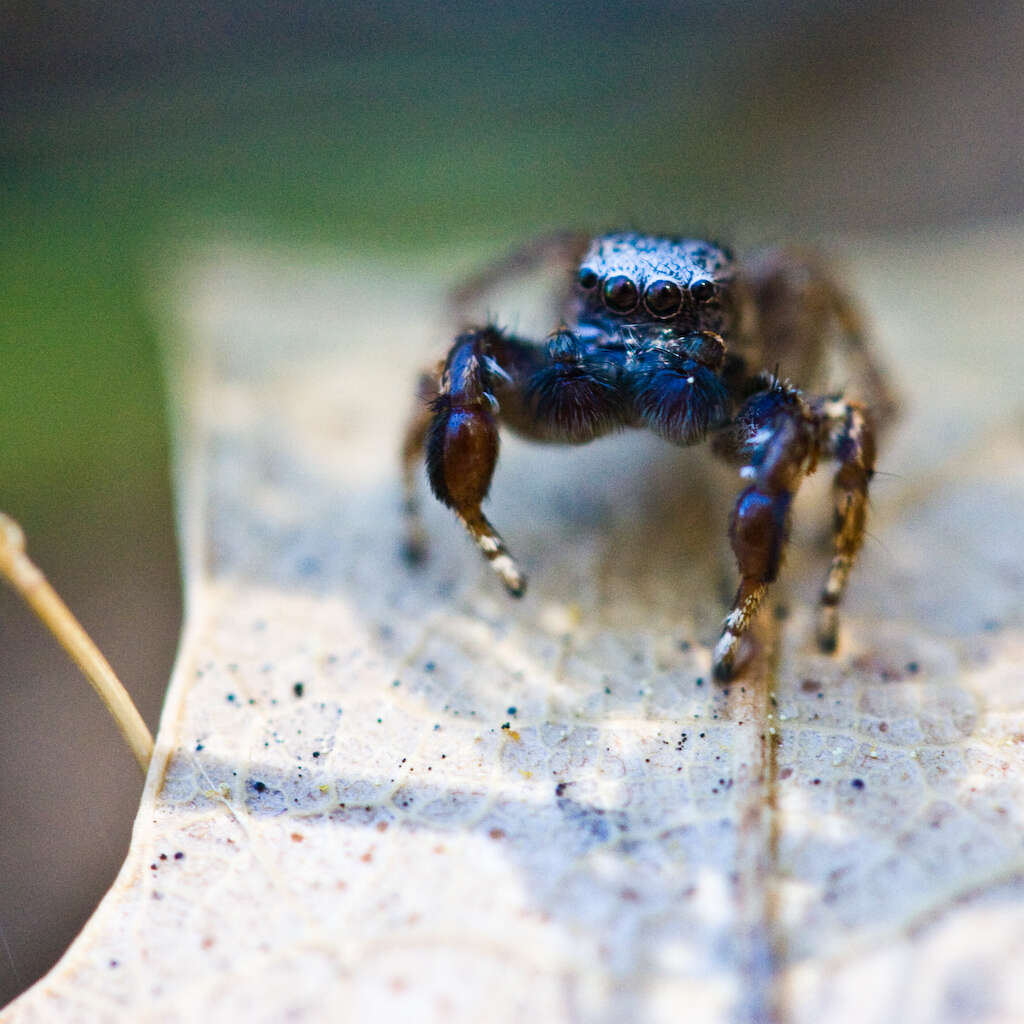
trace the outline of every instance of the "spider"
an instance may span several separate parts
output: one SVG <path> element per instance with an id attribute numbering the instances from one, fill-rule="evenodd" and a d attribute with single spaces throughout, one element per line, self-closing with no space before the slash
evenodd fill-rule
<path id="1" fill-rule="evenodd" d="M 507 278 L 557 257 L 576 272 L 569 287 L 564 321 L 541 343 L 517 337 L 488 322 L 457 335 L 442 363 L 421 376 L 417 406 L 406 430 L 403 456 L 408 557 L 417 561 L 425 551 L 414 485 L 423 454 L 433 495 L 452 509 L 513 597 L 524 594 L 525 575 L 481 509 L 498 456 L 500 424 L 531 440 L 579 445 L 622 428 L 647 428 L 672 444 L 689 446 L 710 438 L 713 452 L 737 467 L 745 486 L 734 503 L 728 533 L 741 580 L 711 658 L 714 678 L 726 683 L 742 669 L 741 642 L 778 571 L 788 539 L 792 498 L 822 457 L 835 461 L 831 560 L 819 602 L 815 637 L 822 651 L 835 652 L 838 635 L 838 607 L 864 536 L 869 483 L 874 473 L 877 431 L 896 407 L 867 345 L 857 311 L 811 254 L 776 248 L 739 261 L 729 250 L 711 241 L 615 232 L 590 239 L 565 234 L 539 242 L 486 269 L 454 294 L 458 306 Z M 865 390 L 871 408 L 838 394 L 806 394 L 789 380 L 813 382 L 835 326 L 844 342 L 845 357 Z"/>

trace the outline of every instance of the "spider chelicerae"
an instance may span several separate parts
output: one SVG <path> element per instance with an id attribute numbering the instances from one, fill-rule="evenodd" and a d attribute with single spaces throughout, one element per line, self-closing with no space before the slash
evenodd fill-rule
<path id="1" fill-rule="evenodd" d="M 513 597 L 524 594 L 525 576 L 481 508 L 498 458 L 500 424 L 529 439 L 579 445 L 622 428 L 647 428 L 673 444 L 688 446 L 710 438 L 714 453 L 736 466 L 745 485 L 734 505 L 728 533 L 741 579 L 712 656 L 714 678 L 727 682 L 742 668 L 741 641 L 778 570 L 788 538 L 791 504 L 801 482 L 823 458 L 834 461 L 832 555 L 819 603 L 816 637 L 823 652 L 837 649 L 839 604 L 865 532 L 868 486 L 874 472 L 877 430 L 894 412 L 893 399 L 867 345 L 858 312 L 812 254 L 786 249 L 766 250 L 741 261 L 713 241 L 612 232 L 592 239 L 566 234 L 541 240 L 484 270 L 455 293 L 456 308 L 512 276 L 553 259 L 572 269 L 563 322 L 541 343 L 516 336 L 488 322 L 457 335 L 443 361 L 421 376 L 417 405 L 407 429 L 403 451 L 407 547 L 411 560 L 422 558 L 425 544 L 416 495 L 416 472 L 424 453 L 431 490 L 457 516 Z M 844 356 L 862 392 L 864 404 L 839 394 L 808 394 L 790 381 L 814 385 L 829 339 L 840 337 Z"/>

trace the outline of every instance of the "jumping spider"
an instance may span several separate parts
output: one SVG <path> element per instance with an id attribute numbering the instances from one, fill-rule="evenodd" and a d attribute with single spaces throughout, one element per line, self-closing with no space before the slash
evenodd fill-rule
<path id="1" fill-rule="evenodd" d="M 415 494 L 416 470 L 424 451 L 431 490 L 456 514 L 513 597 L 524 594 L 525 577 L 481 509 L 498 456 L 500 422 L 530 440 L 580 444 L 625 427 L 647 428 L 676 445 L 692 445 L 710 436 L 714 453 L 737 466 L 747 485 L 736 501 L 728 532 L 741 580 L 712 657 L 715 678 L 726 682 L 740 669 L 739 643 L 778 571 L 788 537 L 791 502 L 803 478 L 825 457 L 838 463 L 833 482 L 832 558 L 820 599 L 816 633 L 821 650 L 832 653 L 837 645 L 839 603 L 864 536 L 868 485 L 874 472 L 876 431 L 894 410 L 891 396 L 868 350 L 856 311 L 812 257 L 786 250 L 767 251 L 741 262 L 716 243 L 620 232 L 588 239 L 560 235 L 513 255 L 485 271 L 456 294 L 459 303 L 558 253 L 577 268 L 562 322 L 542 344 L 514 336 L 488 322 L 457 335 L 444 361 L 421 378 L 418 406 L 407 428 L 403 454 L 409 555 L 421 557 L 424 543 Z M 832 328 L 839 327 L 847 359 L 872 408 L 834 395 L 805 394 L 788 380 L 813 382 Z"/>

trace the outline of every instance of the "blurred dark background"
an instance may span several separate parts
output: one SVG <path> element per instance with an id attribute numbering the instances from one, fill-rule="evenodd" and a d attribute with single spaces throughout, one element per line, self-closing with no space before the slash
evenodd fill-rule
<path id="1" fill-rule="evenodd" d="M 125 0 L 10 0 L 0 8 L 0 507 L 22 520 L 35 556 L 109 657 L 155 728 L 178 634 L 180 607 L 154 294 L 163 256 L 185 242 L 221 237 L 362 251 L 413 265 L 419 257 L 465 245 L 502 250 L 515 240 L 553 226 L 634 226 L 667 231 L 707 231 L 745 244 L 778 237 L 822 240 L 1019 220 L 1024 210 L 1024 5 L 794 0 L 608 4 L 600 2 L 432 3 L 209 0 L 200 7 Z M 141 785 L 135 763 L 89 689 L 9 591 L 0 591 L 0 1005 L 33 982 L 64 950 L 112 880 L 123 856 Z"/>

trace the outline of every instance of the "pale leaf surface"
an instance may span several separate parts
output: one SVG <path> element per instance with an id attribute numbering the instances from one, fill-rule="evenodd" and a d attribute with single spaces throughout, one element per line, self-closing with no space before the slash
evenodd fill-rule
<path id="1" fill-rule="evenodd" d="M 419 574 L 400 563 L 396 450 L 417 366 L 439 348 L 440 278 L 385 267 L 306 265 L 296 257 L 223 248 L 191 261 L 174 296 L 178 342 L 173 360 L 188 621 L 128 859 L 113 889 L 59 966 L 4 1013 L 3 1020 L 624 1020 L 947 1021 L 1024 1019 L 1024 614 L 1024 438 L 1022 432 L 1024 245 L 1018 233 L 857 248 L 848 276 L 869 309 L 906 407 L 875 480 L 870 539 L 851 585 L 837 658 L 813 651 L 810 608 L 825 568 L 818 538 L 827 516 L 827 481 L 813 481 L 800 501 L 793 553 L 759 631 L 763 656 L 751 676 L 725 693 L 707 682 L 710 650 L 722 612 L 720 557 L 727 513 L 704 457 L 635 434 L 580 449 L 538 448 L 507 440 L 491 500 L 494 517 L 532 577 L 523 602 L 509 601 L 446 512 L 428 507 L 433 557 Z"/>

